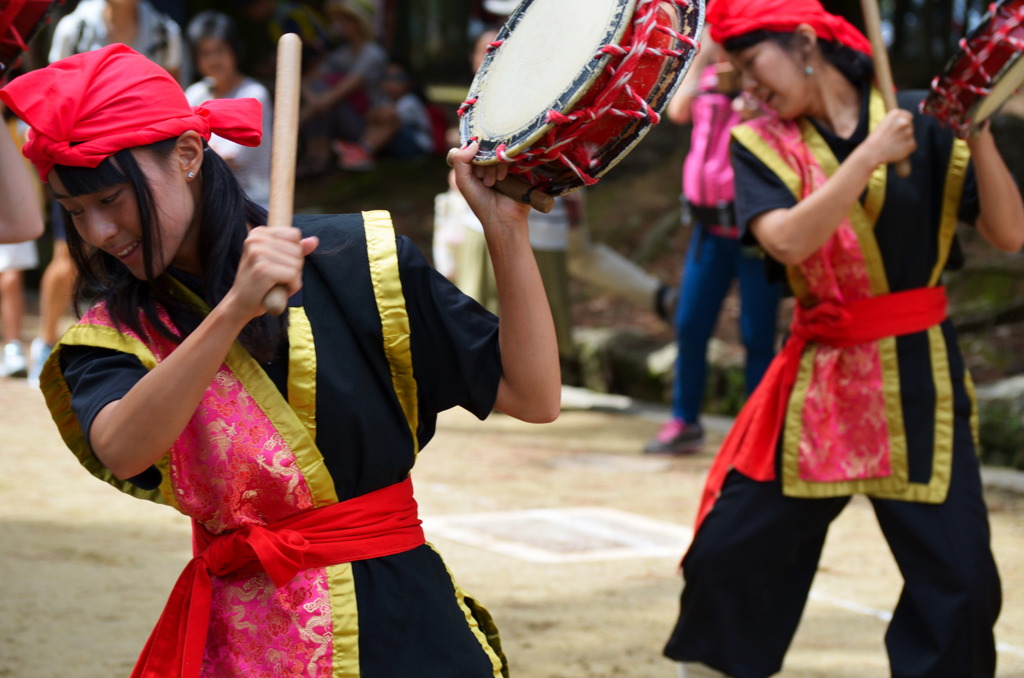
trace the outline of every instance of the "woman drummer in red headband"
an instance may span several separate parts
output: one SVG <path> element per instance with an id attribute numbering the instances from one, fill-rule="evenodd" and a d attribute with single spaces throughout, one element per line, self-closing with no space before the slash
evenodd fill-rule
<path id="1" fill-rule="evenodd" d="M 987 129 L 965 143 L 916 110 L 922 94 L 901 93 L 901 109 L 888 112 L 873 80 L 869 41 L 843 19 L 825 12 L 816 0 L 713 0 L 707 14 L 714 40 L 723 45 L 742 74 L 744 88 L 768 113 L 734 129 L 733 154 L 738 224 L 767 252 L 769 274 L 785 278 L 798 301 L 788 341 L 738 418 L 709 472 L 694 539 L 682 563 L 684 581 L 680 616 L 664 652 L 673 659 L 743 678 L 758 678 L 778 672 L 803 610 L 829 525 L 855 494 L 867 494 L 906 582 L 885 637 L 893 676 L 904 678 L 995 675 L 993 627 L 1000 608 L 1000 583 L 992 555 L 971 422 L 974 410 L 970 377 L 959 351 L 940 280 L 943 272 L 962 263 L 955 232 L 958 221 L 970 222 L 995 248 L 1016 252 L 1024 243 L 1024 205 Z M 913 173 L 902 178 L 888 164 L 909 157 Z"/>
<path id="2" fill-rule="evenodd" d="M 243 194 L 225 163 L 205 144 L 211 133 L 251 146 L 260 142 L 260 110 L 254 100 L 215 100 L 193 109 L 174 80 L 156 65 L 121 44 L 62 60 L 10 82 L 0 96 L 33 130 L 24 149 L 67 212 L 69 245 L 94 304 L 58 344 L 42 373 L 41 388 L 65 441 L 92 474 L 135 496 L 171 505 L 193 519 L 196 557 L 182 575 L 133 675 L 146 677 L 309 676 L 500 676 L 507 667 L 489 614 L 455 584 L 438 554 L 424 540 L 408 475 L 419 450 L 433 435 L 437 412 L 460 404 L 483 419 L 493 408 L 526 421 L 549 421 L 558 414 L 559 374 L 553 326 L 528 240 L 526 207 L 489 189 L 497 176 L 469 166 L 474 147 L 452 154 L 459 186 L 485 225 L 501 293 L 502 324 L 430 268 L 407 238 L 395 237 L 387 212 L 295 218 L 296 229 L 265 229 L 266 213 Z M 264 316 L 261 299 L 275 285 L 285 285 L 292 297 L 287 315 Z"/>

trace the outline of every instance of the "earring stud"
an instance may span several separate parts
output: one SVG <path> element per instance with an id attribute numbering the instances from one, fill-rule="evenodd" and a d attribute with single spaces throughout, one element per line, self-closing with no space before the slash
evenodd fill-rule
<path id="1" fill-rule="evenodd" d="M 190 179 L 194 178 L 195 175 L 194 172 L 190 171 L 186 175 L 188 179 Z"/>
<path id="2" fill-rule="evenodd" d="M 804 71 L 806 76 L 811 76 L 815 73 L 813 67 L 809 65 L 805 67 Z"/>

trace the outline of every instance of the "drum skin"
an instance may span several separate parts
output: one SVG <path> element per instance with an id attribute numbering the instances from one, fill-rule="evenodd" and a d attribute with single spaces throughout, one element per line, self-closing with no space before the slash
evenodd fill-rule
<path id="1" fill-rule="evenodd" d="M 1005 0 L 995 4 L 977 27 L 961 41 L 959 50 L 948 63 L 944 71 L 932 81 L 930 94 L 921 105 L 921 110 L 934 116 L 949 126 L 961 137 L 968 137 L 997 112 L 1002 105 L 1024 82 L 1024 62 L 1020 58 L 1024 50 L 1024 0 Z"/>
<path id="2" fill-rule="evenodd" d="M 629 152 L 659 119 L 658 115 L 680 82 L 696 52 L 695 42 L 703 23 L 703 0 L 657 2 L 657 24 L 672 30 L 650 32 L 646 50 L 628 73 L 628 85 L 615 95 L 610 111 L 595 118 L 563 123 L 551 122 L 552 116 L 572 116 L 591 109 L 614 91 L 613 73 L 619 81 L 622 74 L 617 72 L 628 55 L 600 52 L 602 45 L 593 45 L 599 68 L 589 67 L 565 84 L 565 92 L 534 115 L 528 112 L 529 123 L 514 129 L 496 132 L 483 121 L 478 121 L 476 105 L 490 93 L 489 70 L 497 50 L 486 57 L 471 88 L 460 123 L 462 141 L 478 140 L 481 148 L 474 162 L 481 164 L 510 163 L 510 173 L 519 175 L 540 191 L 557 196 L 595 182 Z M 626 50 L 634 41 L 634 17 L 632 11 L 624 11 L 615 18 L 621 25 L 609 27 L 608 35 L 621 35 L 618 45 Z M 499 33 L 495 42 L 502 44 L 519 25 L 522 17 L 535 3 L 558 2 L 563 0 L 524 0 Z M 500 87 L 530 87 L 530 73 L 522 73 L 522 82 L 501 82 Z M 543 45 L 546 59 L 559 59 L 559 45 Z M 634 96 L 642 99 L 653 113 L 643 113 Z M 674 32 L 691 39 L 682 41 Z M 676 56 L 663 56 L 667 52 L 677 52 Z M 631 7 L 636 3 L 620 2 Z"/>

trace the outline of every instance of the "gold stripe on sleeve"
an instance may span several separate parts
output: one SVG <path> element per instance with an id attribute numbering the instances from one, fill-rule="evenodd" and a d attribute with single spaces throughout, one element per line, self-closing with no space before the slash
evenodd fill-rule
<path id="1" fill-rule="evenodd" d="M 945 267 L 954 238 L 959 215 L 959 208 L 963 193 L 963 189 L 967 169 L 970 159 L 970 153 L 965 141 L 959 139 L 955 139 L 951 152 L 944 189 L 944 198 L 941 215 L 939 234 L 939 249 L 938 256 L 927 285 L 932 286 L 937 285 Z"/>
<path id="2" fill-rule="evenodd" d="M 102 325 L 80 323 L 69 328 L 51 354 L 44 367 L 40 380 L 41 388 L 53 418 L 65 443 L 86 470 L 95 477 L 134 497 L 172 506 L 180 512 L 180 507 L 176 501 L 169 471 L 169 457 L 166 453 L 156 464 L 162 475 L 161 486 L 155 490 L 144 490 L 127 481 L 116 478 L 94 455 L 86 439 L 79 422 L 71 407 L 71 394 L 60 368 L 60 353 L 63 346 L 75 345 L 105 348 L 129 354 L 138 358 L 147 369 L 152 369 L 158 362 L 153 353 L 141 341 L 121 333 L 115 328 Z"/>
<path id="3" fill-rule="evenodd" d="M 418 432 L 418 396 L 411 355 L 409 318 L 399 275 L 397 246 L 390 214 L 385 211 L 369 211 L 363 213 L 371 278 L 382 327 L 384 350 L 390 367 L 393 387 L 409 426 L 415 452 L 419 451 Z"/>

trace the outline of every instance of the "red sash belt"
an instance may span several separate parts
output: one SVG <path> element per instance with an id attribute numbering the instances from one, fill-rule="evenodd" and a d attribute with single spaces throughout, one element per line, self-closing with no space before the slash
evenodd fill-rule
<path id="1" fill-rule="evenodd" d="M 402 482 L 344 502 L 304 512 L 272 524 L 249 526 L 219 535 L 213 535 L 197 523 L 193 523 L 197 555 L 186 567 L 173 588 L 167 604 L 132 673 L 132 678 L 197 678 L 200 672 L 209 624 L 212 588 L 211 576 L 242 575 L 264 570 L 278 588 L 285 585 L 302 570 L 396 554 L 424 544 L 425 540 L 412 491 L 411 478 Z"/>
<path id="2" fill-rule="evenodd" d="M 947 299 L 944 287 L 929 287 L 900 292 L 854 301 L 844 305 L 824 302 L 807 309 L 797 306 L 791 328 L 791 334 L 781 352 L 775 357 L 761 381 L 739 414 L 710 469 L 702 497 L 696 523 L 698 528 L 719 495 L 728 471 L 732 468 L 757 481 L 769 481 L 775 478 L 775 450 L 789 398 L 795 382 L 804 348 L 809 341 L 833 347 L 851 347 L 885 338 L 923 331 L 942 322 L 947 317 Z"/>

